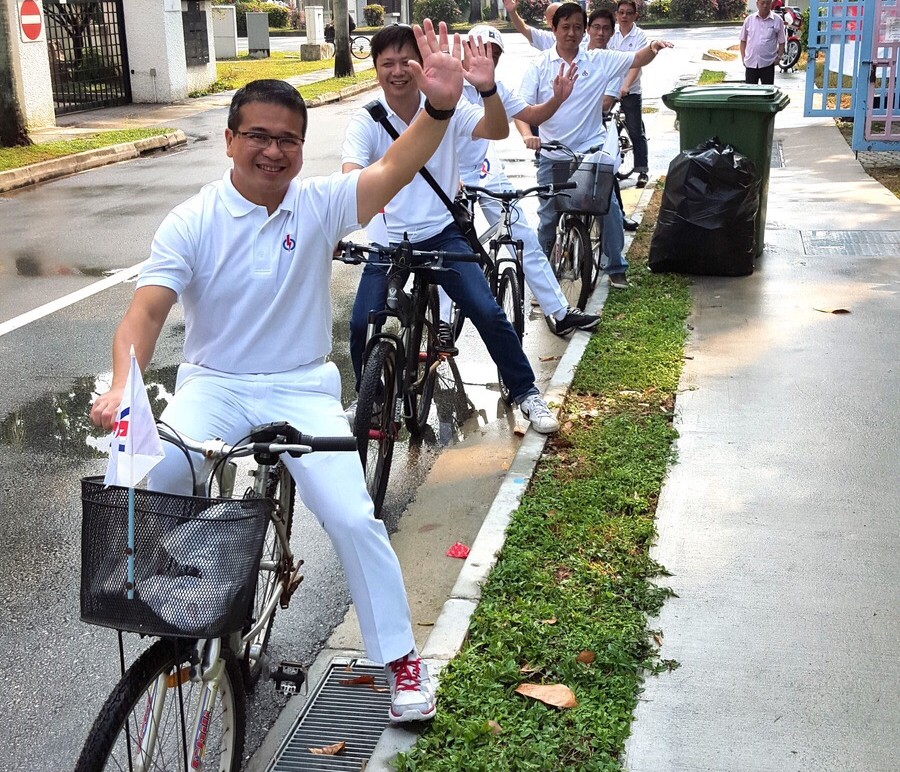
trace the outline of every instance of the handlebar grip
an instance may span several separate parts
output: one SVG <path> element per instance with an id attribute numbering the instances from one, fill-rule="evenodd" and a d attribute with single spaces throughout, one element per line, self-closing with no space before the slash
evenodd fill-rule
<path id="1" fill-rule="evenodd" d="M 570 182 L 565 182 L 553 185 L 554 189 L 559 191 L 563 190 L 567 190 L 577 188 L 577 183 L 569 181 Z"/>
<path id="2" fill-rule="evenodd" d="M 356 451 L 358 447 L 356 438 L 352 436 L 336 437 L 317 437 L 301 434 L 299 444 L 307 445 L 315 451 Z"/>

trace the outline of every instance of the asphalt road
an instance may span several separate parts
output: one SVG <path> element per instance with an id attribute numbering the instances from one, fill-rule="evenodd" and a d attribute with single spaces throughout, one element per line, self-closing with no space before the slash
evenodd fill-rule
<path id="1" fill-rule="evenodd" d="M 0 772 L 23 772 L 70 769 L 98 708 L 117 677 L 115 634 L 79 621 L 79 478 L 104 470 L 103 439 L 86 420 L 89 404 L 108 376 L 110 338 L 130 298 L 132 285 L 125 282 L 26 324 L 0 337 L 0 472 L 4 496 L 0 500 L 0 541 L 2 552 L 0 659 Z M 190 138 L 186 148 L 107 167 L 0 197 L 0 323 L 91 285 L 106 273 L 143 261 L 154 231 L 169 209 L 230 168 L 221 141 L 226 112 L 222 107 L 178 122 Z M 272 656 L 310 662 L 347 609 L 347 591 L 329 541 L 308 515 L 301 515 L 294 530 L 307 566 L 307 578 L 290 611 L 278 617 Z M 386 521 L 393 528 L 441 446 L 498 419 L 495 371 L 471 333 L 463 345 L 464 398 L 448 412 L 432 414 L 432 441 L 398 457 L 386 508 Z M 675 40 L 679 48 L 659 55 L 661 62 L 643 76 L 648 98 L 672 88 L 680 76 L 700 71 L 699 52 L 710 47 L 725 47 L 736 39 L 736 30 L 693 30 L 656 35 Z M 328 173 L 338 169 L 341 137 L 350 113 L 371 97 L 366 96 L 311 112 L 304 175 Z M 337 265 L 334 279 L 335 359 L 344 374 L 346 396 L 349 387 L 346 327 L 359 269 Z M 172 389 L 180 351 L 181 320 L 176 309 L 164 332 L 146 379 L 161 401 Z M 505 141 L 501 150 L 515 184 L 532 184 L 533 168 L 517 137 Z M 265 689 L 247 740 L 250 751 L 277 714 L 280 703 Z M 530 52 L 517 36 L 510 36 L 500 74 L 514 84 Z M 539 316 L 531 315 L 525 348 L 533 358 L 551 344 Z M 651 134 L 652 161 L 656 171 L 664 170 L 672 149 L 654 145 Z M 132 639 L 128 653 L 133 656 L 145 643 Z"/>

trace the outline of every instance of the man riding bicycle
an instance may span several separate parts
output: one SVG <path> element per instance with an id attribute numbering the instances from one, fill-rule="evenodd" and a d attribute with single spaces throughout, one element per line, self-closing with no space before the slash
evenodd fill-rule
<path id="1" fill-rule="evenodd" d="M 129 348 L 133 343 L 140 367 L 147 366 L 169 311 L 179 298 L 185 313 L 184 363 L 179 369 L 176 390 L 162 417 L 175 431 L 194 437 L 219 437 L 231 445 L 259 424 L 284 420 L 312 435 L 350 435 L 340 400 L 339 373 L 327 359 L 332 341 L 330 281 L 333 249 L 339 239 L 369 220 L 406 184 L 439 146 L 448 124 L 423 111 L 380 161 L 359 172 L 295 180 L 301 169 L 307 122 L 306 106 L 295 89 L 283 81 L 265 80 L 248 83 L 234 94 L 225 131 L 226 153 L 234 163 L 221 180 L 210 184 L 167 216 L 154 237 L 149 261 L 141 270 L 132 302 L 114 337 L 112 388 L 93 402 L 91 420 L 111 429 L 129 368 Z M 397 722 L 433 718 L 435 710 L 434 692 L 425 666 L 416 652 L 401 570 L 382 522 L 375 519 L 357 454 L 324 451 L 299 458 L 284 457 L 302 499 L 328 533 L 342 562 L 369 658 L 384 663 L 391 690 L 390 720 Z M 429 20 L 414 30 L 419 57 L 408 70 L 434 111 L 451 110 L 460 98 L 462 83 L 458 35 L 453 43 L 457 56 L 450 56 L 445 24 L 437 35 Z M 165 458 L 149 476 L 150 489 L 191 494 L 190 470 L 180 450 L 168 445 Z"/>

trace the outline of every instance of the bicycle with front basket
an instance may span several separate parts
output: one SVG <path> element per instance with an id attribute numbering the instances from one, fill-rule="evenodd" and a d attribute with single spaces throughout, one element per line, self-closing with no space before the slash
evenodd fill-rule
<path id="1" fill-rule="evenodd" d="M 367 338 L 357 403 L 354 431 L 369 493 L 378 517 L 383 503 L 391 467 L 394 445 L 399 436 L 402 418 L 412 437 L 420 437 L 426 427 L 433 397 L 438 366 L 453 353 L 442 346 L 438 338 L 439 306 L 436 288 L 429 277 L 452 269 L 448 262 L 479 262 L 481 257 L 470 253 L 414 250 L 409 241 L 405 240 L 394 246 L 364 245 L 343 241 L 338 244 L 335 259 L 350 264 L 365 262 L 384 263 L 387 267 L 387 297 L 384 310 L 369 312 Z M 389 318 L 397 321 L 398 329 L 386 329 L 384 325 Z M 411 272 L 414 277 L 410 291 L 403 289 Z"/>
<path id="2" fill-rule="evenodd" d="M 620 163 L 615 176 L 620 180 L 628 179 L 633 174 L 634 168 L 634 161 L 633 144 L 627 129 L 624 113 L 621 108 L 621 102 L 616 100 L 609 112 L 602 117 L 608 129 L 614 128 L 617 134 L 619 147 Z"/>
<path id="3" fill-rule="evenodd" d="M 92 726 L 74 772 L 216 769 L 220 772 L 236 772 L 241 768 L 246 718 L 246 692 L 261 676 L 272 677 L 280 691 L 292 694 L 305 679 L 301 665 L 286 662 L 272 671 L 266 654 L 277 607 L 286 608 L 303 577 L 289 545 L 296 488 L 280 455 L 300 456 L 313 451 L 355 451 L 354 437 L 309 437 L 283 422 L 256 427 L 246 438 L 233 446 L 218 440 L 197 441 L 180 435 L 160 423 L 160 437 L 181 447 L 191 464 L 191 451 L 214 463 L 209 477 L 196 478 L 192 497 L 136 489 L 133 495 L 134 528 L 129 538 L 127 524 L 128 488 L 104 486 L 102 477 L 83 479 L 81 614 L 85 622 L 118 629 L 121 679 L 109 696 Z M 126 671 L 122 630 L 158 638 Z M 237 458 L 254 456 L 253 483 L 241 498 L 233 498 Z M 126 546 L 132 543 L 133 568 L 126 571 Z"/>

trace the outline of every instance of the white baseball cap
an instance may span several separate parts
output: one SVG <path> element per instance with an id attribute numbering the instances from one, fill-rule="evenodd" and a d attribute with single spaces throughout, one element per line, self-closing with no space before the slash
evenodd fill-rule
<path id="1" fill-rule="evenodd" d="M 485 44 L 492 43 L 498 46 L 501 52 L 505 51 L 501 33 L 495 28 L 489 25 L 482 24 L 472 27 L 468 36 L 471 41 L 481 38 L 481 41 Z"/>

